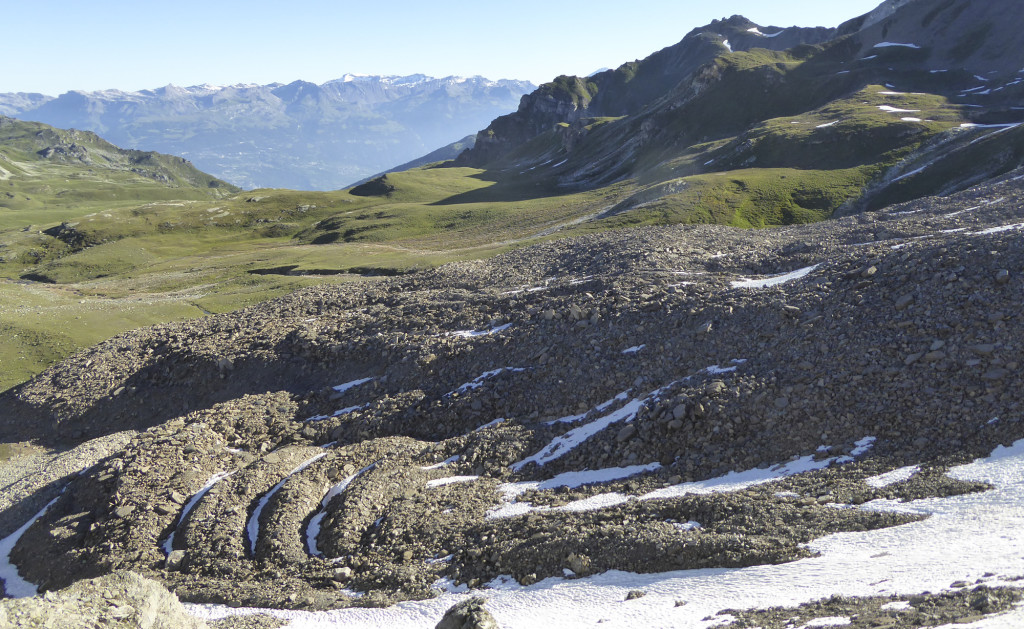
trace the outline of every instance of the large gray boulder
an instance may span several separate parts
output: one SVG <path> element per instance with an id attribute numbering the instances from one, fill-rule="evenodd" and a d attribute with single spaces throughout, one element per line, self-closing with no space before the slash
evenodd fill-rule
<path id="1" fill-rule="evenodd" d="M 448 610 L 440 622 L 436 625 L 435 629 L 500 629 L 496 621 L 490 613 L 484 606 L 486 599 L 479 597 L 475 597 L 460 602 Z"/>
<path id="2" fill-rule="evenodd" d="M 79 629 L 96 627 L 134 629 L 204 629 L 208 626 L 203 620 L 190 616 L 176 596 L 159 583 L 129 571 L 121 571 L 97 578 L 78 582 L 63 590 L 29 598 L 0 600 L 0 627 L 12 628 L 45 627 L 55 629 Z"/>

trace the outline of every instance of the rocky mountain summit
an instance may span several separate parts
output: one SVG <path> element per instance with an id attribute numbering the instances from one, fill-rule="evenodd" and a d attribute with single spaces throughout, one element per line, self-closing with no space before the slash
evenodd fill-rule
<path id="1" fill-rule="evenodd" d="M 165 87 L 135 92 L 108 90 L 96 92 L 71 91 L 56 97 L 33 94 L 0 94 L 0 114 L 57 126 L 93 131 L 119 146 L 161 151 L 186 157 L 200 168 L 238 186 L 319 190 L 339 189 L 358 180 L 447 145 L 484 126 L 496 116 L 515 108 L 521 95 L 535 88 L 526 81 L 505 80 L 491 81 L 482 77 L 368 76 L 350 74 L 320 85 L 305 81 L 259 85 Z"/>
<path id="2" fill-rule="evenodd" d="M 54 589 L 116 570 L 130 569 L 163 582 L 184 601 L 310 609 L 381 605 L 434 596 L 439 582 L 479 588 L 504 576 L 526 585 L 551 577 L 775 564 L 808 556 L 807 542 L 833 532 L 874 530 L 919 520 L 922 515 L 855 508 L 877 498 L 904 500 L 982 492 L 987 485 L 953 479 L 945 470 L 1024 437 L 1017 375 L 1020 370 L 1024 174 L 1019 171 L 993 184 L 829 222 L 756 231 L 714 226 L 649 227 L 562 240 L 400 278 L 312 289 L 234 313 L 127 333 L 74 356 L 0 398 L 4 434 L 53 443 L 107 443 L 106 453 L 80 472 L 40 477 L 0 519 L 15 577 L 5 576 L 6 587 Z M 737 472 L 762 479 L 732 492 L 707 493 L 694 484 Z M 865 480 L 911 464 L 920 469 L 902 482 L 871 485 Z"/>

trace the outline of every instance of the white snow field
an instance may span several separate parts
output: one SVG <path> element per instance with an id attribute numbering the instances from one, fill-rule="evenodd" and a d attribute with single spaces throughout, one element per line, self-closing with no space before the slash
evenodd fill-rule
<path id="1" fill-rule="evenodd" d="M 873 501 L 859 508 L 930 514 L 926 520 L 888 529 L 828 535 L 808 545 L 818 556 L 785 564 L 733 569 L 709 569 L 650 574 L 637 574 L 615 571 L 584 578 L 551 578 L 525 587 L 506 577 L 497 579 L 484 591 L 451 593 L 439 582 L 440 597 L 426 601 L 402 603 L 385 609 L 351 609 L 316 612 L 243 609 L 190 605 L 191 614 L 213 620 L 232 614 L 268 613 L 287 622 L 290 629 L 433 628 L 449 607 L 469 596 L 485 596 L 487 607 L 504 629 L 555 626 L 564 629 L 589 627 L 618 628 L 713 627 L 730 619 L 713 615 L 724 609 L 763 608 L 774 606 L 793 606 L 839 594 L 847 596 L 907 595 L 948 590 L 953 582 L 982 580 L 989 585 L 1013 585 L 1012 578 L 1024 575 L 1024 443 L 1023 439 L 1009 447 L 997 447 L 989 457 L 950 470 L 950 477 L 991 483 L 995 488 L 982 493 L 909 502 Z M 989 629 L 1024 626 L 1024 606 L 1013 611 L 958 628 Z M 911 471 L 908 467 L 877 479 L 874 483 L 902 482 Z M 841 618 L 808 620 L 803 626 L 837 626 Z M 626 602 L 630 590 L 644 590 L 647 596 Z"/>

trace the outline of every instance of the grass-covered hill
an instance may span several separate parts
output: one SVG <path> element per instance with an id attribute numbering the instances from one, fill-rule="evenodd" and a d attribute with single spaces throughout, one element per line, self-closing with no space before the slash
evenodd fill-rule
<path id="1" fill-rule="evenodd" d="M 198 170 L 183 158 L 163 154 L 119 149 L 91 132 L 61 129 L 0 116 L 0 355 L 0 387 L 4 388 L 31 375 L 52 361 L 123 330 L 168 319 L 201 314 L 195 307 L 158 299 L 126 287 L 117 300 L 104 301 L 90 295 L 93 291 L 82 286 L 37 284 L 36 267 L 54 260 L 89 256 L 92 250 L 124 237 L 124 232 L 77 230 L 78 225 L 140 213 L 144 207 L 181 207 L 195 203 L 211 206 L 214 201 L 237 193 L 239 189 Z M 146 257 L 138 242 L 131 242 L 99 265 L 94 275 L 111 275 Z"/>

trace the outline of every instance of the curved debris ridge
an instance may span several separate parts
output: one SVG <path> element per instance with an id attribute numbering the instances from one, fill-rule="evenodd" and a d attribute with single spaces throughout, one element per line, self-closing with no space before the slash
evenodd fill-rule
<path id="1" fill-rule="evenodd" d="M 320 508 L 310 519 L 306 532 L 307 548 L 310 555 L 316 557 L 324 557 L 317 546 L 317 538 L 320 532 L 322 520 L 326 515 L 326 508 L 331 501 L 336 497 L 342 494 L 354 480 L 364 473 L 374 468 L 377 464 L 374 463 L 366 467 L 349 476 L 339 483 L 332 486 L 324 495 L 320 502 Z"/>
<path id="2" fill-rule="evenodd" d="M 169 555 L 174 549 L 174 537 L 177 530 L 189 516 L 192 510 L 199 501 L 212 489 L 215 484 L 234 473 L 234 471 L 229 472 L 220 472 L 212 476 L 197 493 L 193 495 L 183 507 L 173 531 L 168 536 L 161 545 L 165 553 Z"/>
<path id="3" fill-rule="evenodd" d="M 160 579 L 187 601 L 310 609 L 383 605 L 435 596 L 437 584 L 476 590 L 500 577 L 523 585 L 617 571 L 650 572 L 763 565 L 799 560 L 837 532 L 867 532 L 925 518 L 922 504 L 879 510 L 878 506 L 985 491 L 985 484 L 947 477 L 945 470 L 1024 438 L 1024 390 L 1016 386 L 1024 340 L 1024 252 L 1017 227 L 1024 219 L 1024 174 L 1016 172 L 983 187 L 823 223 L 757 231 L 704 226 L 645 227 L 551 242 L 410 275 L 351 285 L 313 287 L 240 312 L 127 333 L 75 356 L 0 399 L 0 422 L 10 423 L 5 410 L 23 407 L 27 430 L 86 437 L 137 426 L 143 429 L 68 484 L 65 494 L 9 544 L 10 563 L 24 581 L 45 591 L 124 568 Z M 18 517 L 32 517 L 46 501 L 38 496 Z M 739 289 L 731 283 L 742 277 L 771 283 Z M 450 331 L 490 332 L 464 338 Z"/>
<path id="4" fill-rule="evenodd" d="M 0 579 L 3 579 L 4 592 L 7 597 L 16 598 L 32 596 L 38 594 L 38 587 L 21 576 L 17 567 L 11 560 L 11 552 L 22 536 L 36 521 L 40 519 L 59 498 L 59 496 L 54 498 L 48 503 L 34 516 L 18 529 L 0 541 Z"/>
<path id="5" fill-rule="evenodd" d="M 276 531 L 267 536 L 271 541 L 266 542 L 260 549 L 260 530 L 264 523 L 262 518 L 264 510 L 277 493 L 296 475 L 300 473 L 314 463 L 327 456 L 326 452 L 315 450 L 311 448 L 301 448 L 281 453 L 285 458 L 293 459 L 297 453 L 309 454 L 310 449 L 317 453 L 304 460 L 260 498 L 246 523 L 246 535 L 248 540 L 250 554 L 254 557 L 258 556 L 257 549 L 262 550 L 261 555 L 267 552 L 267 547 L 279 547 L 282 543 L 279 538 L 275 535 Z"/>

